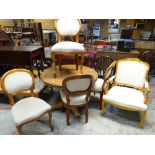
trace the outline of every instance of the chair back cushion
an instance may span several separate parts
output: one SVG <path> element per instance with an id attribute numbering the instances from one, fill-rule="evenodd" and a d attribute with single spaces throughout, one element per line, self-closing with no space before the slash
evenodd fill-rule
<path id="1" fill-rule="evenodd" d="M 115 80 L 116 84 L 126 85 L 127 86 L 139 88 L 143 88 L 146 80 L 146 77 L 148 73 L 149 68 L 149 64 L 145 63 L 144 62 L 139 60 L 140 59 L 132 58 L 127 58 L 129 59 L 124 59 L 117 61 L 116 68 L 116 78 Z"/>
<path id="2" fill-rule="evenodd" d="M 4 85 L 5 91 L 6 91 L 11 94 L 15 94 L 21 91 L 27 90 L 31 88 L 32 88 L 33 84 L 33 80 L 31 75 L 27 72 L 24 72 L 21 71 L 17 72 L 13 72 L 7 75 L 7 77 L 6 75 L 3 83 Z"/>
<path id="3" fill-rule="evenodd" d="M 60 19 L 56 21 L 56 28 L 58 32 L 61 36 L 75 36 L 79 32 L 81 28 L 81 24 L 79 20 L 75 19 Z"/>
<path id="4" fill-rule="evenodd" d="M 68 77 L 65 79 L 64 79 L 63 83 L 63 87 L 67 88 L 66 89 L 69 93 L 80 92 L 84 92 L 88 91 L 89 88 L 90 90 L 92 83 L 92 79 L 91 75 L 75 75 L 77 76 L 72 76 Z"/>

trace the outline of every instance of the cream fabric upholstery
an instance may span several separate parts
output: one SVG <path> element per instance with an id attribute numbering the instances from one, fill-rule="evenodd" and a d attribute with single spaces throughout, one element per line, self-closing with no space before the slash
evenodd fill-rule
<path id="1" fill-rule="evenodd" d="M 116 76 L 116 80 L 115 78 L 116 83 L 118 83 L 130 86 L 136 87 L 140 88 L 138 87 L 143 87 L 145 83 L 146 76 L 147 70 L 148 69 L 147 66 L 139 62 L 133 61 L 129 61 L 130 60 L 126 61 L 123 61 L 118 63 L 117 73 Z"/>
<path id="2" fill-rule="evenodd" d="M 118 41 L 120 38 L 121 34 L 110 34 L 108 37 L 109 41 L 112 41 L 110 42 L 114 41 Z"/>
<path id="3" fill-rule="evenodd" d="M 119 86 L 115 86 L 111 88 L 106 95 L 103 95 L 103 100 L 106 101 L 107 101 L 116 105 L 118 105 L 130 108 L 137 110 L 141 110 L 143 111 L 147 110 L 147 106 L 148 105 L 144 104 L 144 96 L 142 92 L 138 90 L 131 88 L 123 87 Z"/>
<path id="4" fill-rule="evenodd" d="M 57 29 L 61 36 L 73 36 L 77 34 L 79 32 L 80 28 L 80 24 L 78 20 L 76 19 L 59 19 L 57 22 Z"/>
<path id="5" fill-rule="evenodd" d="M 52 47 L 52 51 L 57 52 L 84 52 L 85 50 L 84 51 L 84 46 L 81 44 L 76 42 L 66 41 L 65 42 L 61 42 L 57 43 Z"/>
<path id="6" fill-rule="evenodd" d="M 86 103 L 86 95 L 85 94 L 83 95 L 70 95 L 70 105 L 81 105 Z M 64 91 L 61 89 L 60 92 L 61 98 L 63 102 L 63 103 L 67 104 L 66 96 Z"/>
<path id="7" fill-rule="evenodd" d="M 92 89 L 94 92 L 102 92 L 102 88 L 104 81 L 103 79 L 97 78 L 97 80 L 96 80 Z"/>
<path id="8" fill-rule="evenodd" d="M 87 90 L 90 85 L 91 82 L 90 79 L 84 78 L 82 79 L 75 79 L 67 81 L 66 84 L 67 89 L 72 92 L 80 91 L 84 91 Z"/>
<path id="9" fill-rule="evenodd" d="M 15 123 L 17 124 L 15 125 L 20 125 L 27 122 L 32 120 L 40 116 L 46 112 L 47 111 L 51 109 L 51 106 L 41 99 L 34 97 L 29 97 L 24 99 L 23 99 L 19 101 L 12 107 L 11 112 L 12 115 Z"/>
<path id="10" fill-rule="evenodd" d="M 17 94 L 15 93 L 21 90 L 25 90 L 31 88 L 33 83 L 32 80 L 32 79 L 29 73 L 23 72 L 16 72 L 14 73 L 13 73 L 9 75 L 5 78 L 4 85 L 8 92 L 10 92 L 12 94 Z"/>

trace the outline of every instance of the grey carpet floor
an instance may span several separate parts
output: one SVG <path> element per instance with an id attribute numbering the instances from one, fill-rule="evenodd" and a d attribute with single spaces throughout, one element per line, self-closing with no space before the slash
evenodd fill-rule
<path id="1" fill-rule="evenodd" d="M 66 113 L 59 110 L 53 112 L 52 119 L 52 123 L 55 131 L 51 132 L 48 126 L 48 116 L 44 116 L 37 122 L 31 124 L 25 125 L 23 129 L 25 135 L 148 135 L 155 134 L 155 78 L 152 78 L 150 83 L 151 91 L 149 98 L 149 104 L 147 115 L 144 124 L 144 128 L 142 129 L 139 128 L 139 123 L 140 117 L 139 113 L 126 111 L 107 105 L 105 108 L 105 115 L 103 116 L 100 115 L 99 106 L 99 96 L 97 93 L 94 97 L 94 94 L 91 95 L 91 99 L 89 103 L 89 119 L 87 124 L 85 121 L 84 112 L 82 108 L 79 109 L 81 116 L 77 118 L 71 113 L 70 123 L 71 122 L 70 126 L 66 126 Z M 10 107 L 8 99 L 6 95 L 0 95 L 0 135 L 14 135 L 18 134 L 14 123 L 10 114 Z M 46 101 L 51 105 L 60 101 L 60 95 L 58 89 L 54 89 L 54 93 L 52 95 L 49 88 L 47 88 L 40 97 Z M 16 97 L 15 100 L 21 99 L 23 97 Z"/>

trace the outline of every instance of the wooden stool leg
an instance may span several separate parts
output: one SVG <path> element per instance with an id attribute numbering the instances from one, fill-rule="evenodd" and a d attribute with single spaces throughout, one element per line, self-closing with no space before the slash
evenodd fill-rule
<path id="1" fill-rule="evenodd" d="M 76 67 L 76 70 L 78 70 L 78 54 L 75 54 Z"/>
<path id="2" fill-rule="evenodd" d="M 82 69 L 84 61 L 84 54 L 82 54 L 81 57 L 81 64 L 80 69 L 81 75 L 83 73 Z"/>

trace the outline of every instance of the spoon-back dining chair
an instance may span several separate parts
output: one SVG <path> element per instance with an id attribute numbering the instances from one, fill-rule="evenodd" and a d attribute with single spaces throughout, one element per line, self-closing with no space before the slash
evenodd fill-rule
<path id="1" fill-rule="evenodd" d="M 62 101 L 66 106 L 67 111 L 66 112 L 66 119 L 68 127 L 70 123 L 69 120 L 70 116 L 70 112 L 71 106 L 75 106 L 80 107 L 84 106 L 85 107 L 85 111 L 86 123 L 88 122 L 88 103 L 90 96 L 92 84 L 93 80 L 91 75 L 78 75 L 74 76 L 66 77 L 63 81 L 63 87 L 60 91 Z"/>
<path id="2" fill-rule="evenodd" d="M 1 86 L 4 92 L 8 95 L 11 106 L 12 106 L 11 111 L 12 116 L 19 134 L 22 134 L 23 132 L 22 128 L 24 124 L 30 123 L 34 121 L 36 121 L 45 114 L 48 113 L 49 117 L 49 124 L 52 132 L 53 128 L 53 127 L 51 124 L 51 119 L 52 115 L 51 106 L 40 98 L 34 97 L 35 96 L 33 91 L 34 81 L 34 77 L 32 73 L 28 70 L 24 69 L 14 69 L 5 73 L 2 77 L 1 82 Z M 31 96 L 33 97 L 28 97 L 19 101 L 18 101 L 15 103 L 13 96 L 17 94 L 21 91 L 25 91 L 23 90 L 30 90 L 31 92 Z"/>
<path id="3" fill-rule="evenodd" d="M 58 55 L 59 57 L 59 70 L 61 70 L 62 56 L 65 55 L 75 55 L 76 64 L 76 68 L 78 71 L 78 57 L 81 56 L 81 65 L 80 70 L 82 74 L 82 68 L 84 60 L 84 54 L 85 52 L 84 47 L 83 45 L 79 43 L 79 32 L 81 28 L 82 25 L 80 20 L 74 19 L 60 19 L 55 21 L 55 25 L 58 36 L 58 43 L 57 43 L 53 46 L 51 50 L 52 50 L 52 55 L 53 63 L 55 68 L 55 72 L 54 74 L 56 77 L 56 64 L 55 55 Z M 73 37 L 76 37 L 76 42 L 72 41 L 65 41 L 61 40 L 65 37 L 70 37 L 73 41 Z"/>

